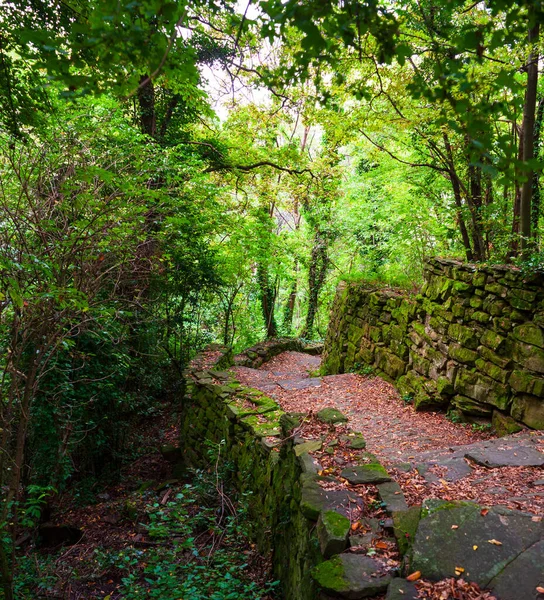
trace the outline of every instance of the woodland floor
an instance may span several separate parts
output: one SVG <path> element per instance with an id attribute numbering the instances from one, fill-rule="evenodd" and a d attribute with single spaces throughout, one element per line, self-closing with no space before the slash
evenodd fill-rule
<path id="1" fill-rule="evenodd" d="M 320 357 L 294 352 L 285 352 L 275 357 L 258 369 L 238 367 L 234 370 L 241 383 L 261 390 L 278 401 L 285 411 L 315 413 L 324 407 L 336 407 L 349 418 L 348 425 L 354 430 L 362 433 L 367 443 L 367 450 L 376 455 L 401 486 L 409 504 L 419 504 L 425 498 L 473 500 L 486 505 L 501 505 L 539 515 L 544 514 L 544 489 L 543 472 L 540 467 L 505 467 L 490 469 L 464 459 L 467 469 L 451 474 L 436 458 L 451 455 L 456 448 L 479 443 L 494 437 L 491 430 L 449 421 L 443 412 L 416 412 L 412 406 L 404 402 L 394 387 L 380 378 L 351 374 L 333 375 L 320 378 L 310 376 L 320 367 Z M 544 435 L 530 431 L 541 450 L 544 453 Z M 526 431 L 516 435 L 521 437 L 529 435 Z M 406 472 L 411 465 L 416 467 Z"/>
<path id="2" fill-rule="evenodd" d="M 270 558 L 261 555 L 246 534 L 243 515 L 234 496 L 227 497 L 229 490 L 216 483 L 218 474 L 213 468 L 179 479 L 174 476 L 172 466 L 159 451 L 162 445 L 179 445 L 179 429 L 173 406 L 166 402 L 160 411 L 132 432 L 134 451 L 140 457 L 126 463 L 121 470 L 98 479 L 84 480 L 70 492 L 57 497 L 52 508 L 52 521 L 55 525 L 76 527 L 84 534 L 76 544 L 67 546 L 58 542 L 36 548 L 33 543 L 23 545 L 26 557 L 33 562 L 32 575 L 27 574 L 28 585 L 18 599 L 106 600 L 155 598 L 160 600 L 177 598 L 174 587 L 161 594 L 156 583 L 168 570 L 172 580 L 183 581 L 188 572 L 209 574 L 201 578 L 211 586 L 222 584 L 208 575 L 214 571 L 243 580 L 243 590 L 250 590 L 252 585 L 263 591 L 272 580 Z M 183 593 L 183 600 L 208 598 L 207 589 L 204 584 L 197 595 Z M 223 519 L 216 517 L 225 500 L 228 505 Z M 128 593 L 127 577 L 139 587 Z M 260 596 L 264 600 L 272 600 L 273 596 L 265 593 Z M 219 566 L 213 563 L 216 555 L 221 557 Z M 182 562 L 185 570 L 175 572 Z M 184 528 L 184 523 L 188 523 L 191 529 Z"/>
<path id="3" fill-rule="evenodd" d="M 314 376 L 320 365 L 320 358 L 297 352 L 284 352 L 259 368 L 235 367 L 236 378 L 242 383 L 261 390 L 278 401 L 286 411 L 308 413 L 301 435 L 307 438 L 326 436 L 337 438 L 348 427 L 363 434 L 369 451 L 376 455 L 399 484 L 409 505 L 419 504 L 426 498 L 474 500 L 484 505 L 505 505 L 540 517 L 544 512 L 544 484 L 542 468 L 516 467 L 486 468 L 461 457 L 450 469 L 449 457 L 467 446 L 477 447 L 494 439 L 491 430 L 450 422 L 443 413 L 416 412 L 410 404 L 406 404 L 392 386 L 379 378 L 353 374 L 319 377 Z M 47 572 L 54 575 L 54 583 L 34 597 L 72 600 L 125 598 L 122 579 L 131 573 L 145 582 L 146 558 L 160 551 L 170 552 L 170 545 L 177 539 L 168 530 L 163 537 L 150 535 L 154 514 L 161 514 L 167 529 L 172 526 L 177 506 L 173 500 L 195 482 L 175 480 L 171 467 L 158 450 L 165 443 L 177 444 L 179 432 L 171 406 L 165 405 L 159 414 L 142 425 L 134 438 L 140 456 L 124 467 L 111 484 L 96 481 L 88 489 L 81 487 L 63 496 L 54 507 L 54 523 L 74 525 L 83 531 L 83 538 L 74 545 L 62 548 L 27 549 L 28 556 L 42 567 L 47 557 Z M 220 489 L 207 488 L 207 520 L 186 555 L 186 561 L 204 561 L 219 548 L 243 556 L 244 575 L 262 589 L 270 579 L 270 559 L 259 555 L 254 546 L 236 533 L 226 536 L 224 527 L 210 527 L 210 515 L 219 500 Z M 365 530 L 365 522 L 382 523 L 386 515 L 380 507 L 375 486 L 351 486 L 361 500 L 350 517 L 359 527 L 351 535 L 367 535 L 373 553 L 386 564 L 393 566 L 400 564 L 396 546 L 380 526 L 375 531 Z M 481 600 L 493 597 L 461 579 L 450 579 L 435 584 L 419 581 L 419 597 L 434 600 L 447 597 L 445 590 L 464 600 Z M 349 451 L 340 444 L 332 457 L 322 452 L 318 459 L 324 472 L 338 474 L 350 459 Z M 348 417 L 348 424 L 332 431 L 312 416 L 324 407 L 336 407 Z M 535 432 L 521 432 L 518 437 L 532 435 L 539 451 L 544 451 L 544 436 Z M 128 568 L 119 564 L 119 557 L 125 551 L 135 562 Z M 189 517 L 200 518 L 197 498 L 194 506 L 189 508 Z M 144 594 L 135 598 L 157 597 Z M 201 558 L 194 557 L 195 546 Z M 116 556 L 116 563 L 107 556 Z"/>

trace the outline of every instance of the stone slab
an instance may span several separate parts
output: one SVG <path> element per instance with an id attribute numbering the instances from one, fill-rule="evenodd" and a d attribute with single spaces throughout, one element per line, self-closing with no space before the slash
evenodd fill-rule
<path id="1" fill-rule="evenodd" d="M 309 519 L 316 521 L 322 511 L 334 510 L 349 517 L 351 511 L 350 507 L 354 504 L 353 500 L 355 499 L 358 506 L 363 507 L 363 500 L 358 495 L 342 490 L 326 490 L 319 485 L 316 480 L 306 481 L 302 488 L 300 508 L 302 513 Z"/>
<path id="2" fill-rule="evenodd" d="M 490 582 L 489 586 L 500 600 L 513 600 L 539 598 L 540 596 L 536 590 L 537 587 L 544 587 L 544 540 L 540 540 L 526 550 L 511 562 Z"/>
<path id="3" fill-rule="evenodd" d="M 408 509 L 408 505 L 405 499 L 401 489 L 398 483 L 393 481 L 378 484 L 377 487 L 379 495 L 386 508 L 387 512 L 391 513 L 399 511 L 404 511 Z"/>
<path id="4" fill-rule="evenodd" d="M 492 440 L 476 445 L 465 453 L 465 457 L 481 465 L 491 468 L 495 468 L 513 466 L 533 466 L 540 467 L 544 466 L 544 453 L 537 450 L 536 445 L 530 445 L 526 443 L 519 442 L 514 438 L 508 437 Z"/>
<path id="5" fill-rule="evenodd" d="M 298 378 L 294 379 L 279 380 L 275 383 L 285 390 L 300 390 L 309 388 L 314 387 L 321 387 L 321 378 Z"/>
<path id="6" fill-rule="evenodd" d="M 418 600 L 419 596 L 415 584 L 402 578 L 395 578 L 390 581 L 385 600 Z"/>
<path id="7" fill-rule="evenodd" d="M 482 587 L 488 587 L 501 572 L 529 548 L 544 538 L 544 523 L 534 521 L 531 515 L 497 506 L 483 512 L 478 504 L 466 502 L 449 502 L 434 500 L 428 500 L 423 504 L 422 513 L 412 549 L 410 567 L 412 571 L 421 571 L 423 577 L 436 581 L 448 577 L 455 577 L 456 567 L 464 568 L 463 577 L 470 581 L 474 581 Z M 519 577 L 525 576 L 519 572 Z"/>
<path id="8" fill-rule="evenodd" d="M 346 468 L 341 472 L 341 476 L 353 484 L 376 484 L 391 481 L 391 477 L 387 473 L 386 469 L 381 465 L 376 463 L 372 463 L 367 465 L 360 465 Z"/>
<path id="9" fill-rule="evenodd" d="M 356 600 L 374 596 L 385 591 L 392 580 L 391 574 L 387 572 L 387 568 L 379 561 L 363 555 L 355 554 L 341 554 L 319 565 L 312 570 L 312 576 L 322 590 L 327 594 L 349 600 Z"/>

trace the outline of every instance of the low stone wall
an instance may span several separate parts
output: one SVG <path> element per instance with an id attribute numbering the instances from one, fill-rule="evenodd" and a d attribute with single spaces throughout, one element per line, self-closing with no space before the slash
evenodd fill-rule
<path id="1" fill-rule="evenodd" d="M 193 369 L 188 372 L 188 393 L 183 402 L 181 420 L 181 452 L 186 466 L 209 467 L 208 453 L 211 443 L 223 459 L 231 463 L 237 488 L 247 497 L 249 505 L 249 522 L 253 524 L 253 534 L 261 550 L 272 551 L 274 573 L 281 583 L 284 599 L 289 600 L 314 600 L 319 597 L 319 589 L 328 583 L 316 583 L 315 579 L 323 578 L 321 571 L 315 571 L 322 564 L 327 572 L 329 561 L 349 546 L 350 516 L 354 500 L 347 491 L 327 491 L 319 482 L 335 483 L 331 477 L 321 476 L 311 453 L 322 446 L 322 440 L 304 440 L 297 429 L 305 415 L 290 415 L 282 411 L 276 402 L 259 391 L 240 385 L 229 372 L 213 369 L 215 361 L 225 366 L 225 357 L 215 347 L 212 360 L 200 357 L 193 363 L 199 367 L 206 364 L 206 370 Z M 348 432 L 354 460 L 360 453 L 362 462 L 369 460 L 364 451 L 364 441 L 360 435 Z M 324 423 L 334 423 L 336 419 L 343 423 L 346 419 L 334 409 L 326 409 L 321 417 Z M 375 462 L 371 467 L 383 476 L 387 472 Z M 388 580 L 382 582 L 382 590 L 387 586 Z M 340 577 L 342 585 L 351 586 Z M 286 346 L 283 340 L 276 347 Z"/>
<path id="2" fill-rule="evenodd" d="M 379 374 L 396 384 L 402 394 L 412 396 L 417 409 L 451 407 L 467 414 L 493 418 L 498 429 L 508 432 L 516 429 L 515 420 L 535 429 L 544 429 L 544 272 L 536 272 L 528 275 L 513 267 L 489 267 L 436 258 L 428 260 L 425 266 L 425 282 L 419 294 L 412 296 L 392 290 L 380 290 L 361 283 L 342 284 L 337 291 L 324 350 L 324 370 L 331 374 L 359 370 L 365 365 L 372 365 Z"/>

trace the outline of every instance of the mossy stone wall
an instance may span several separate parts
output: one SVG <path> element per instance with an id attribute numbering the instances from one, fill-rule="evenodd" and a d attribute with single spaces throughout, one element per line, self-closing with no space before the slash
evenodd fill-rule
<path id="1" fill-rule="evenodd" d="M 401 393 L 413 397 L 416 409 L 451 407 L 470 415 L 493 416 L 497 422 L 512 418 L 534 429 L 544 429 L 544 272 L 538 271 L 529 275 L 513 267 L 490 267 L 434 258 L 425 263 L 425 282 L 419 294 L 413 295 L 373 288 L 361 283 L 342 284 L 337 291 L 324 350 L 324 370 L 331 374 L 357 370 L 364 365 L 371 365 L 386 379 L 396 384 Z"/>
<path id="2" fill-rule="evenodd" d="M 219 451 L 222 458 L 231 464 L 238 489 L 248 497 L 249 515 L 254 537 L 262 551 L 272 551 L 275 576 L 280 580 L 285 600 L 312 600 L 317 597 L 316 585 L 311 576 L 312 568 L 323 561 L 316 532 L 316 522 L 321 509 L 317 506 L 315 518 L 309 518 L 301 508 L 304 487 L 312 476 L 304 472 L 310 458 L 308 454 L 299 455 L 295 451 L 291 430 L 299 423 L 298 419 L 283 412 L 275 401 L 256 390 L 240 386 L 228 372 L 212 370 L 188 372 L 188 393 L 183 402 L 181 425 L 181 447 L 185 464 L 195 467 L 208 466 L 210 443 L 214 448 L 214 453 Z M 225 368 L 224 356 L 218 359 Z"/>

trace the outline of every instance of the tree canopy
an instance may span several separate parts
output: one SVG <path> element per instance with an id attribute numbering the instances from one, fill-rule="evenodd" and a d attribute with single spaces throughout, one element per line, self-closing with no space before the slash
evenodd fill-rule
<path id="1" fill-rule="evenodd" d="M 192 356 L 205 344 L 216 340 L 239 349 L 266 337 L 291 334 L 318 340 L 325 334 L 330 303 L 338 279 L 361 278 L 415 289 L 421 280 L 423 258 L 437 254 L 475 262 L 512 263 L 531 269 L 542 265 L 541 134 L 544 105 L 540 69 L 542 4 L 533 0 L 446 1 L 442 0 L 303 2 L 288 0 L 167 2 L 163 0 L 0 1 L 0 364 L 2 370 L 0 406 L 1 573 L 5 600 L 14 598 L 15 539 L 21 522 L 30 522 L 28 485 L 42 494 L 62 489 L 123 453 L 124 440 L 114 422 L 132 426 L 182 374 Z"/>

